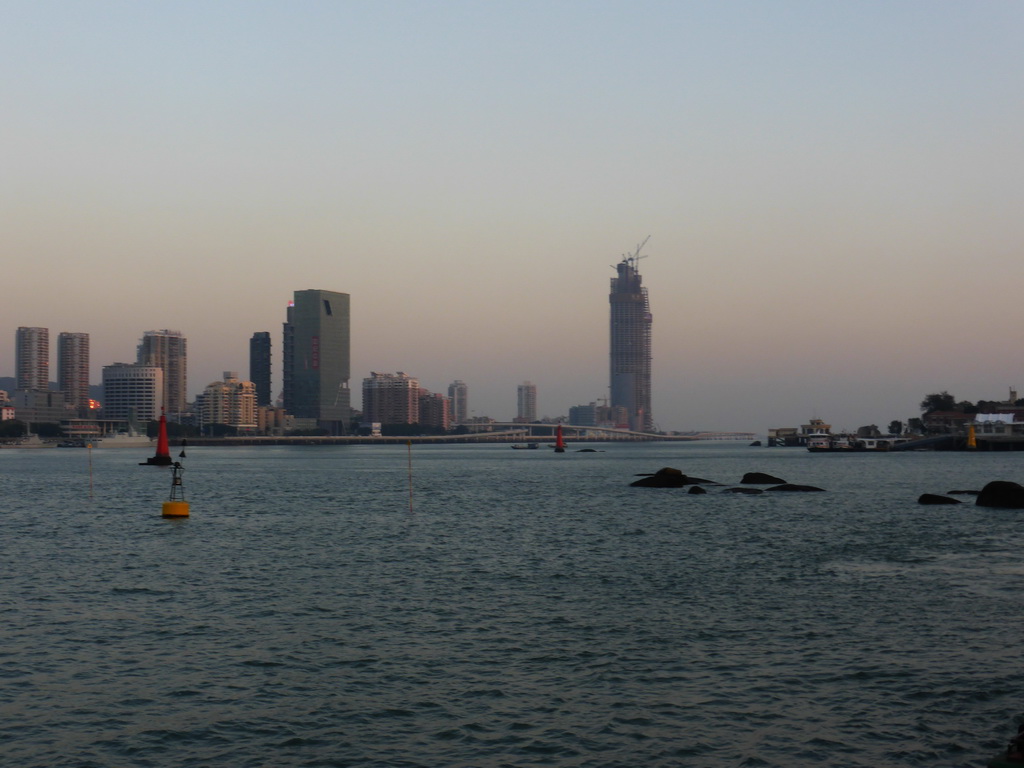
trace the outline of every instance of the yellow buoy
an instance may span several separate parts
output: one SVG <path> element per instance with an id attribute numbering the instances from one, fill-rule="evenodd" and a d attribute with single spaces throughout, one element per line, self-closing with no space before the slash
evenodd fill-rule
<path id="1" fill-rule="evenodd" d="M 174 462 L 172 466 L 172 479 L 169 500 L 164 502 L 162 506 L 162 518 L 176 518 L 189 517 L 189 505 L 185 498 L 182 475 L 184 470 L 180 462 Z"/>
<path id="2" fill-rule="evenodd" d="M 185 501 L 164 501 L 162 507 L 162 517 L 189 517 L 189 504 Z"/>

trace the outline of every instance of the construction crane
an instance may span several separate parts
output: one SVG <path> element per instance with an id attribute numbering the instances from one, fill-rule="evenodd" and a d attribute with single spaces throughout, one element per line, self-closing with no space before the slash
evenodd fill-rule
<path id="1" fill-rule="evenodd" d="M 649 235 L 636 247 L 635 251 L 623 254 L 623 260 L 625 261 L 635 268 L 639 260 L 648 256 L 639 254 L 642 249 L 647 243 L 651 236 Z"/>

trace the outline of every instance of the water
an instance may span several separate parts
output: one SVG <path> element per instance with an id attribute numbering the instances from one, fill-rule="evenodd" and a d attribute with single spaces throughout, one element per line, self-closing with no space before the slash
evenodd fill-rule
<path id="1" fill-rule="evenodd" d="M 719 444 L 608 445 L 599 453 L 512 451 L 506 446 L 414 446 L 411 513 L 406 446 L 189 449 L 185 482 L 193 517 L 177 521 L 159 517 L 170 486 L 168 470 L 141 466 L 131 449 L 93 450 L 93 500 L 86 450 L 0 451 L 0 639 L 0 764 L 14 766 L 713 766 L 981 766 L 1024 720 L 1024 676 L 1019 653 L 1024 625 L 1024 566 L 1018 534 L 1024 512 L 916 504 L 918 494 L 980 487 L 990 479 L 1023 480 L 1019 454 L 916 453 L 844 456 Z M 634 475 L 665 466 L 728 484 L 755 470 L 828 489 L 825 494 L 746 495 L 629 488 Z"/>

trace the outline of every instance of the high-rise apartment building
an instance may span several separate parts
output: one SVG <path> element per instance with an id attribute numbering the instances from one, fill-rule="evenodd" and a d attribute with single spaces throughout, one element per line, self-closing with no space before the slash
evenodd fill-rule
<path id="1" fill-rule="evenodd" d="M 249 377 L 255 387 L 257 406 L 270 406 L 272 398 L 271 379 L 271 334 L 267 332 L 255 332 L 250 340 L 250 366 Z"/>
<path id="2" fill-rule="evenodd" d="M 634 253 L 624 257 L 616 267 L 617 276 L 611 279 L 610 306 L 610 406 L 626 408 L 629 428 L 638 431 L 653 431 L 653 418 L 651 412 L 651 337 L 652 317 L 648 301 L 647 289 L 643 287 L 637 266 L 642 243 Z"/>
<path id="3" fill-rule="evenodd" d="M 146 331 L 137 349 L 137 365 L 142 366 L 153 366 L 161 368 L 163 372 L 162 383 L 163 388 L 162 401 L 169 419 L 179 420 L 187 408 L 187 341 L 179 331 L 160 330 L 158 331 Z"/>
<path id="4" fill-rule="evenodd" d="M 89 406 L 90 339 L 88 333 L 61 332 L 58 337 L 57 364 L 57 374 L 58 388 L 65 394 L 65 402 L 81 413 L 85 412 Z"/>
<path id="5" fill-rule="evenodd" d="M 108 419 L 121 419 L 145 422 L 158 419 L 161 411 L 164 388 L 164 373 L 162 367 L 120 363 L 115 363 L 102 368 L 103 393 L 103 418 Z"/>
<path id="6" fill-rule="evenodd" d="M 49 337 L 47 328 L 31 327 L 18 327 L 16 334 L 16 390 L 48 391 L 49 387 Z"/>
<path id="7" fill-rule="evenodd" d="M 421 426 L 447 432 L 451 427 L 450 410 L 450 399 L 441 393 L 433 393 L 421 388 L 419 396 L 419 418 L 418 422 Z"/>
<path id="8" fill-rule="evenodd" d="M 537 417 L 536 386 L 528 381 L 518 385 L 517 392 L 517 416 L 515 421 L 519 422 L 528 423 L 537 421 Z"/>
<path id="9" fill-rule="evenodd" d="M 411 424 L 420 423 L 420 397 L 421 391 L 418 380 L 401 371 L 396 374 L 371 372 L 371 376 L 363 379 L 362 389 L 363 399 L 363 423 L 398 424 Z"/>
<path id="10" fill-rule="evenodd" d="M 350 402 L 350 294 L 319 290 L 294 291 L 294 298 L 287 310 L 283 343 L 283 390 L 285 410 L 297 419 L 315 420 L 318 425 L 334 434 L 344 434 L 351 415 Z"/>
<path id="11" fill-rule="evenodd" d="M 200 413 L 203 424 L 220 424 L 229 426 L 241 431 L 255 431 L 257 427 L 256 389 L 254 383 L 249 381 L 240 381 L 236 372 L 228 371 L 223 373 L 223 381 L 210 383 L 205 389 L 201 399 Z"/>
<path id="12" fill-rule="evenodd" d="M 448 398 L 450 403 L 451 419 L 454 424 L 464 424 L 468 422 L 468 386 L 463 380 L 456 380 L 448 387 Z"/>

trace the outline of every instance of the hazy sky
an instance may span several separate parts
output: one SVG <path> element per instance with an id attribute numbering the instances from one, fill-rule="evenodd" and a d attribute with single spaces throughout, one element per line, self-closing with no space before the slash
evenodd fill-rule
<path id="1" fill-rule="evenodd" d="M 541 414 L 555 415 L 608 394 L 608 290 L 613 264 L 650 234 L 641 268 L 654 316 L 653 416 L 661 429 L 767 430 L 820 416 L 839 429 L 915 416 L 923 395 L 946 389 L 961 399 L 997 399 L 1024 380 L 1019 341 L 1024 317 L 1024 4 L 1007 0 L 840 2 L 602 2 L 387 2 L 63 2 L 0 2 L 0 248 L 4 289 L 0 309 L 0 375 L 14 375 L 13 341 L 19 324 L 49 327 L 53 349 L 60 330 L 91 333 L 94 382 L 104 364 L 130 360 L 145 329 L 180 329 L 189 339 L 189 396 L 228 370 L 248 371 L 248 339 L 255 330 L 273 333 L 275 389 L 279 390 L 281 323 L 294 289 L 347 291 L 352 296 L 354 405 L 369 371 L 406 371 L 437 392 L 459 377 L 470 385 L 470 407 L 477 415 L 514 416 L 518 382 L 534 381 Z"/>

